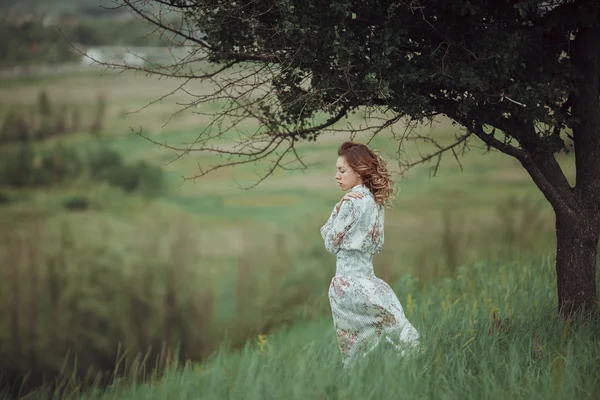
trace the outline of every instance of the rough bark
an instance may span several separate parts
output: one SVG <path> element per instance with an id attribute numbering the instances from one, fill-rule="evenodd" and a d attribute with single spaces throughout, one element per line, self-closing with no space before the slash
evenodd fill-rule
<path id="1" fill-rule="evenodd" d="M 596 267 L 598 244 L 600 233 L 600 99 L 599 95 L 600 79 L 600 27 L 582 27 L 577 34 L 573 51 L 573 63 L 581 74 L 577 89 L 573 96 L 572 113 L 577 120 L 573 127 L 576 167 L 576 182 L 573 192 L 577 202 L 576 209 L 560 209 L 556 207 L 557 255 L 556 267 L 559 311 L 565 318 L 576 312 L 595 312 L 597 307 L 596 286 Z"/>
<path id="2" fill-rule="evenodd" d="M 596 277 L 596 265 L 598 245 L 600 234 L 600 225 L 598 221 L 584 215 L 573 216 L 557 212 L 556 219 L 557 249 L 556 258 L 557 285 L 558 295 L 558 306 L 560 314 L 566 318 L 582 313 L 587 314 L 596 312 L 597 304 Z"/>

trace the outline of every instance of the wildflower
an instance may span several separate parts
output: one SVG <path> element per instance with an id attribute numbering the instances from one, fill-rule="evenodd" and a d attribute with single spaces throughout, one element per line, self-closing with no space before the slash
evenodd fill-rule
<path id="1" fill-rule="evenodd" d="M 261 334 L 260 333 L 257 337 L 257 344 L 259 348 L 259 353 L 264 353 L 266 344 L 267 344 L 267 335 Z"/>
<path id="2" fill-rule="evenodd" d="M 414 301 L 411 293 L 410 292 L 407 296 L 407 300 L 406 307 L 409 317 L 413 315 L 414 309 Z"/>
<path id="3" fill-rule="evenodd" d="M 492 319 L 495 313 L 496 314 L 497 314 L 499 310 L 495 303 L 490 299 L 488 299 L 490 298 L 486 299 L 486 303 L 485 308 L 486 310 L 489 314 Z"/>

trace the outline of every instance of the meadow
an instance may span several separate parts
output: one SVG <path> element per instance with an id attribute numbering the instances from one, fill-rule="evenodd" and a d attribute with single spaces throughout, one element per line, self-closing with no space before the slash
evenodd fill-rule
<path id="1" fill-rule="evenodd" d="M 167 370 L 165 378 L 147 386 L 111 389 L 105 395 L 138 398 L 135 390 L 150 391 L 160 398 L 162 390 L 181 390 L 181 399 L 188 393 L 223 393 L 224 397 L 238 398 L 252 387 L 254 399 L 285 395 L 330 398 L 365 398 L 371 380 L 353 384 L 339 376 L 325 290 L 335 270 L 335 259 L 325 251 L 317 232 L 342 194 L 334 182 L 336 149 L 349 135 L 328 134 L 297 149 L 308 166 L 307 171 L 278 171 L 258 186 L 244 191 L 268 165 L 252 165 L 222 169 L 196 180 L 182 180 L 198 173 L 198 163 L 209 164 L 221 161 L 209 155 L 191 152 L 183 158 L 132 133 L 139 128 L 154 140 L 181 147 L 192 141 L 211 119 L 192 110 L 170 118 L 191 96 L 178 91 L 171 97 L 144 107 L 177 87 L 176 80 L 159 80 L 129 73 L 119 74 L 91 71 L 60 76 L 4 79 L 0 84 L 0 122 L 13 110 L 26 113 L 34 110 L 42 90 L 54 106 L 79 107 L 82 119 L 93 119 L 94 105 L 100 95 L 107 101 L 102 132 L 93 135 L 84 127 L 68 135 L 47 138 L 34 145 L 42 150 L 60 144 L 83 154 L 90 149 L 109 147 L 129 163 L 144 162 L 164 170 L 165 188 L 157 195 L 131 194 L 88 176 L 42 188 L 0 188 L 7 201 L 0 206 L 0 256 L 3 278 L 0 283 L 0 311 L 9 317 L 0 321 L 0 365 L 14 378 L 33 368 L 29 381 L 44 381 L 43 373 L 77 377 L 78 381 L 112 380 L 116 363 L 125 359 L 117 373 L 137 375 L 135 360 Z M 566 378 L 562 391 L 568 394 L 579 371 L 583 380 L 594 375 L 574 361 L 592 333 L 584 327 L 574 333 L 574 346 L 555 337 L 560 322 L 550 319 L 555 307 L 554 273 L 549 259 L 554 243 L 552 210 L 517 161 L 475 143 L 461 160 L 462 168 L 450 157 L 443 160 L 436 176 L 431 176 L 430 165 L 419 166 L 397 179 L 400 193 L 386 216 L 386 246 L 374 261 L 376 273 L 395 288 L 426 336 L 427 350 L 413 366 L 389 356 L 369 370 L 374 382 L 397 368 L 402 378 L 380 390 L 448 384 L 448 399 L 466 392 L 502 395 L 508 383 L 525 394 L 553 379 L 547 363 L 557 364 Z M 488 299 L 505 314 L 508 303 L 519 321 L 510 334 L 485 336 L 490 318 Z M 396 172 L 396 144 L 386 130 L 371 141 Z M 531 359 L 529 351 L 536 330 L 562 352 Z M 433 125 L 418 128 L 449 141 L 458 130 L 441 116 Z M 248 346 L 260 335 L 267 335 L 272 352 L 265 355 Z M 406 147 L 403 157 L 414 157 L 431 150 L 430 144 Z M 298 374 L 297 385 L 270 386 L 268 372 L 277 383 L 290 374 Z M 81 212 L 66 208 L 64 203 L 81 198 L 92 205 Z M 184 371 L 168 372 L 170 364 L 194 360 Z M 572 177 L 572 155 L 560 155 L 568 175 Z M 189 91 L 203 93 L 211 88 L 192 81 Z M 0 152 L 12 152 L 18 145 L 2 143 Z M 584 362 L 591 363 L 598 354 L 584 352 Z M 469 286 L 471 297 L 455 287 L 461 283 Z M 504 364 L 516 376 L 497 373 Z M 491 356 L 505 360 L 496 366 L 488 363 Z M 585 388 L 597 388 L 596 382 L 585 380 Z M 313 368 L 315 363 L 323 364 L 327 374 Z M 116 348 L 125 348 L 127 356 L 122 360 Z M 352 116 L 354 124 L 361 124 L 361 113 Z M 365 142 L 370 138 L 359 135 L 355 140 Z M 459 342 L 456 351 L 444 351 Z M 301 384 L 310 379 L 317 387 Z M 223 367 L 234 373 L 222 376 Z M 559 353 L 565 361 L 554 361 Z"/>
<path id="2" fill-rule="evenodd" d="M 389 399 L 393 398 L 426 399 L 596 399 L 600 393 L 599 363 L 600 357 L 600 330 L 597 322 L 564 320 L 555 313 L 553 261 L 551 257 L 521 257 L 510 262 L 488 261 L 459 268 L 454 279 L 446 278 L 419 290 L 411 276 L 407 275 L 396 285 L 407 315 L 421 333 L 422 350 L 403 357 L 382 346 L 347 370 L 343 370 L 331 322 L 328 318 L 321 318 L 248 341 L 240 351 L 232 352 L 223 346 L 203 363 L 170 363 L 159 375 L 135 362 L 127 376 L 115 373 L 112 385 L 83 392 L 76 382 L 64 380 L 52 397 L 42 389 L 28 398 L 69 399 L 227 399 Z"/>

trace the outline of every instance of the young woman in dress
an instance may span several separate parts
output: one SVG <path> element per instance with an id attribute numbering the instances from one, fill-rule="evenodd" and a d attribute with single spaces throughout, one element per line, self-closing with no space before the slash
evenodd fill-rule
<path id="1" fill-rule="evenodd" d="M 374 275 L 372 257 L 381 251 L 384 243 L 384 207 L 391 203 L 395 190 L 384 160 L 364 144 L 345 141 L 338 150 L 336 181 L 341 189 L 347 193 L 335 206 L 327 222 L 320 230 L 327 251 L 336 254 L 336 271 L 329 288 L 329 298 L 339 347 L 346 367 L 353 361 L 364 356 L 376 347 L 383 340 L 402 354 L 409 348 L 419 344 L 420 335 L 407 319 L 400 302 L 389 285 Z"/>

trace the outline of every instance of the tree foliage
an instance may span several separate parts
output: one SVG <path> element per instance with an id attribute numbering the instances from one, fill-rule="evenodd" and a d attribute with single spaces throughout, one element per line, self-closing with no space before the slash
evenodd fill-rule
<path id="1" fill-rule="evenodd" d="M 315 138 L 342 118 L 360 107 L 385 111 L 390 118 L 370 128 L 375 132 L 403 120 L 421 121 L 444 113 L 468 129 L 456 142 L 440 151 L 466 144 L 468 136 L 477 135 L 491 146 L 515 156 L 519 149 L 532 152 L 534 148 L 553 153 L 567 150 L 562 132 L 574 123 L 568 101 L 581 77 L 570 56 L 575 34 L 582 24 L 597 22 L 598 6 L 593 2 L 523 0 L 511 1 L 466 0 L 450 2 L 439 0 L 368 1 L 264 0 L 230 1 L 141 1 L 130 0 L 121 2 L 167 34 L 177 33 L 197 48 L 185 61 L 164 68 L 173 76 L 211 79 L 219 88 L 212 97 L 199 97 L 195 103 L 226 99 L 231 109 L 222 116 L 258 119 L 263 129 L 259 141 L 265 139 L 269 149 Z M 219 75 L 213 72 L 198 75 L 189 65 L 200 60 L 221 66 L 218 72 L 227 72 L 239 65 L 240 76 Z M 163 22 L 163 12 L 180 12 L 182 20 L 179 26 Z M 232 154 L 246 156 L 253 162 L 258 155 L 254 150 Z M 493 127 L 502 132 L 501 139 L 488 133 L 484 127 Z M 197 150 L 209 150 L 200 136 Z M 328 116 L 325 121 L 319 117 L 325 112 Z"/>

